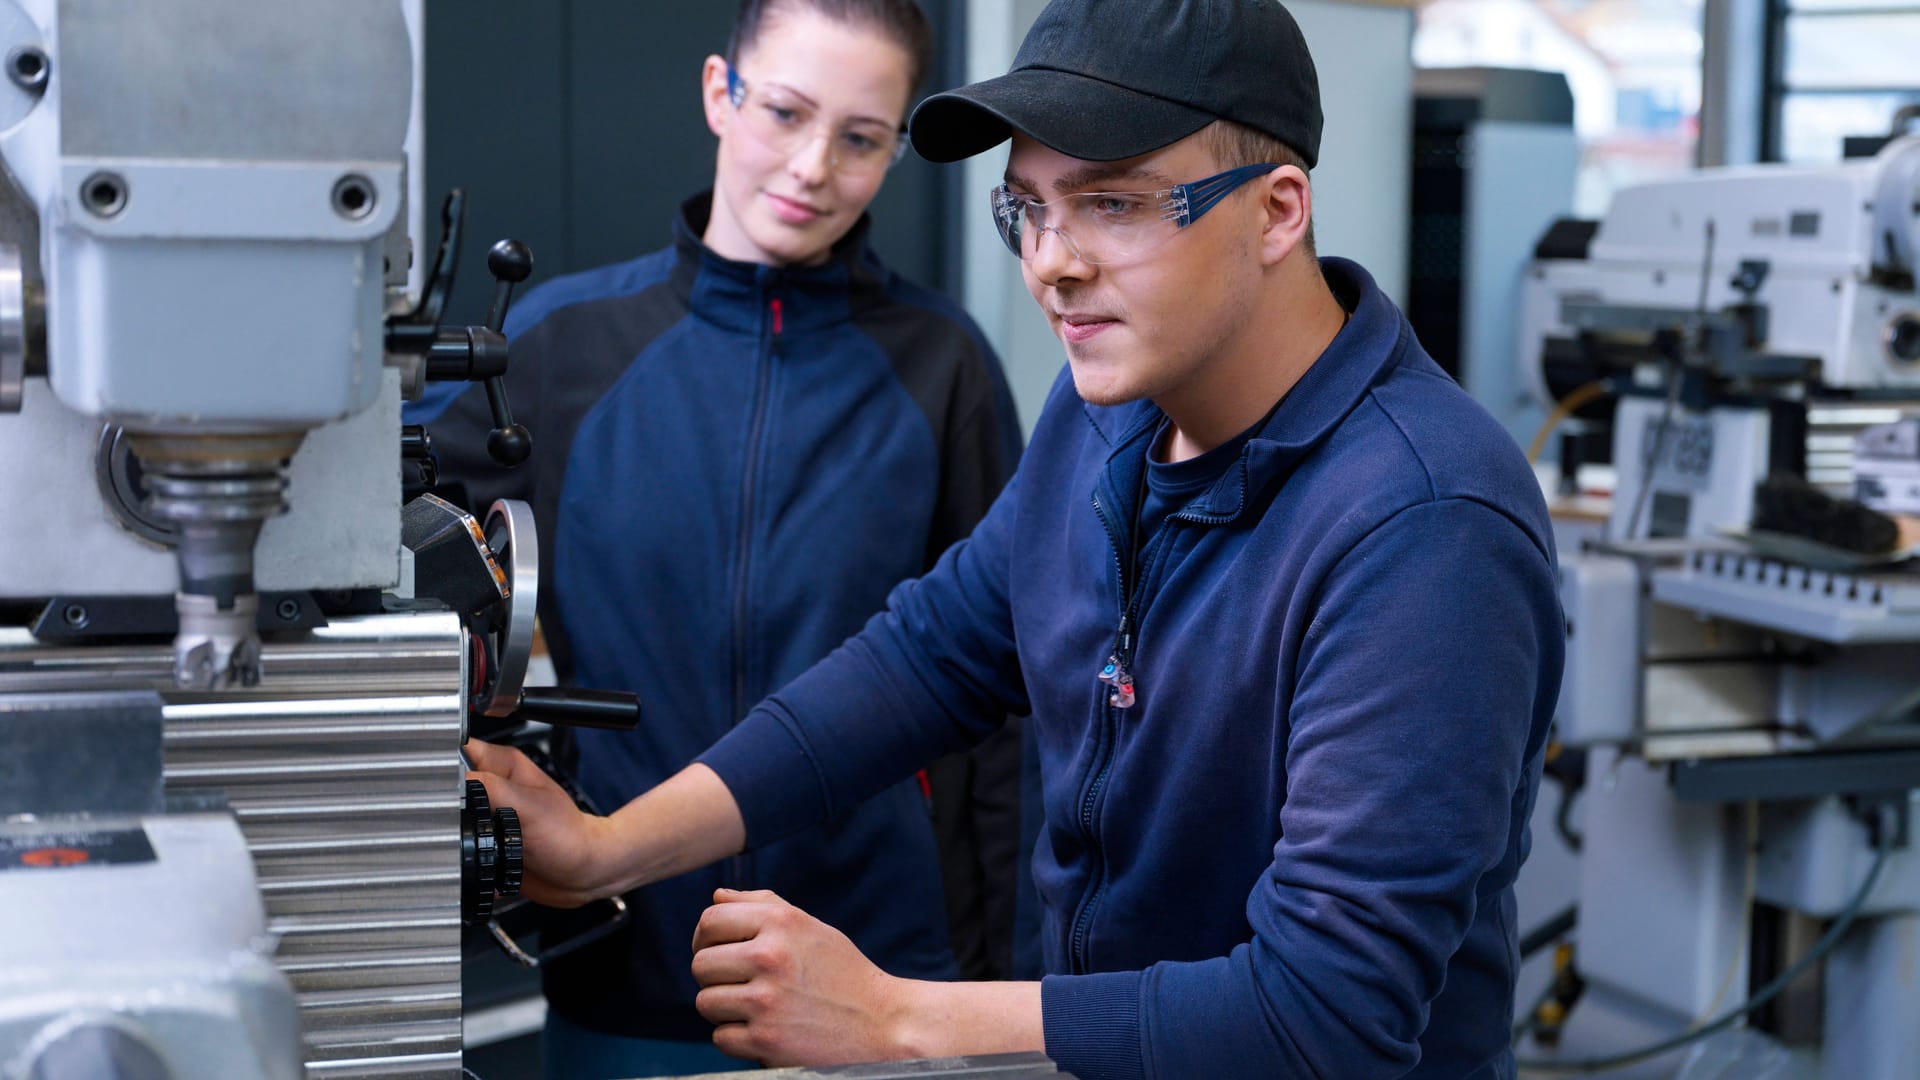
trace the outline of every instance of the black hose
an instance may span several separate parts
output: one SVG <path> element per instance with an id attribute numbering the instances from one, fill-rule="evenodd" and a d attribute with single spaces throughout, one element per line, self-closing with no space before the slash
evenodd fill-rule
<path id="1" fill-rule="evenodd" d="M 1574 830 L 1571 823 L 1571 811 L 1576 790 L 1569 787 L 1563 787 L 1560 802 L 1555 815 L 1555 827 L 1563 842 L 1572 853 L 1577 854 L 1581 853 L 1583 846 L 1583 836 Z"/>
<path id="2" fill-rule="evenodd" d="M 1676 1036 L 1634 1050 L 1600 1058 L 1572 1061 L 1549 1059 L 1519 1059 L 1515 1063 L 1520 1070 L 1553 1073 L 1589 1073 L 1621 1068 L 1657 1057 L 1706 1037 L 1734 1024 L 1746 1015 L 1778 996 L 1797 978 L 1831 953 L 1858 917 L 1889 859 L 1895 830 L 1883 819 L 1878 830 L 1875 861 L 1858 891 L 1822 937 L 1794 964 L 1751 996 L 1748 1000 L 1709 1022 Z"/>
<path id="3" fill-rule="evenodd" d="M 1568 905 L 1566 908 L 1523 936 L 1518 943 L 1522 960 L 1530 957 L 1541 949 L 1556 942 L 1576 926 L 1578 915 L 1577 905 Z"/>

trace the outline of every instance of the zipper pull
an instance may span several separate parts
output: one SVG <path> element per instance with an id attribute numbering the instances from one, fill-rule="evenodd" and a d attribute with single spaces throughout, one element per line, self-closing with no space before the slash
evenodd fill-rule
<path id="1" fill-rule="evenodd" d="M 770 300 L 770 310 L 773 334 L 778 335 L 782 332 L 783 324 L 783 316 L 782 301 L 780 297 L 775 297 Z"/>
<path id="2" fill-rule="evenodd" d="M 1131 637 L 1128 618 L 1123 614 L 1117 633 L 1116 650 L 1109 657 L 1099 673 L 1098 680 L 1110 687 L 1109 704 L 1122 709 L 1131 707 L 1136 699 L 1134 678 L 1127 670 L 1126 659 L 1131 650 Z"/>

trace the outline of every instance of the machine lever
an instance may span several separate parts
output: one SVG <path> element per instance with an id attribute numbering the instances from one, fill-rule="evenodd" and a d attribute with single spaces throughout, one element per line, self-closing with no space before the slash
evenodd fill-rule
<path id="1" fill-rule="evenodd" d="M 389 319 L 386 329 L 386 348 L 391 352 L 423 353 L 432 349 L 439 334 L 439 326 L 452 288 L 459 255 L 464 217 L 464 191 L 454 187 L 443 201 L 441 217 L 441 235 L 435 258 L 422 289 L 421 299 L 411 312 Z"/>
<path id="2" fill-rule="evenodd" d="M 487 261 L 489 271 L 496 280 L 495 294 L 486 320 L 486 329 L 497 337 L 502 336 L 505 318 L 515 285 L 526 280 L 532 272 L 532 256 L 529 248 L 520 241 L 508 239 L 497 242 L 489 251 Z M 487 439 L 488 452 L 497 462 L 510 467 L 520 465 L 531 455 L 532 441 L 527 429 L 513 420 L 502 374 L 486 378 L 485 386 L 494 425 Z"/>
<path id="3" fill-rule="evenodd" d="M 419 303 L 412 311 L 388 321 L 385 342 L 388 352 L 426 355 L 425 377 L 430 381 L 483 381 L 494 426 L 487 437 L 488 456 L 508 468 L 524 463 L 532 452 L 532 437 L 525 426 L 514 422 L 503 379 L 509 356 L 503 326 L 514 288 L 531 275 L 533 264 L 530 248 L 519 240 L 498 241 L 488 252 L 487 266 L 497 285 L 484 326 L 442 328 L 440 324 L 451 291 L 459 256 L 464 220 L 464 192 L 457 188 L 449 192 L 442 209 L 442 236 Z"/>
<path id="4" fill-rule="evenodd" d="M 529 721 L 561 726 L 597 728 L 607 730 L 632 731 L 637 729 L 641 719 L 642 708 L 637 694 L 626 692 L 556 687 L 538 687 L 525 690 L 513 718 L 519 721 Z"/>

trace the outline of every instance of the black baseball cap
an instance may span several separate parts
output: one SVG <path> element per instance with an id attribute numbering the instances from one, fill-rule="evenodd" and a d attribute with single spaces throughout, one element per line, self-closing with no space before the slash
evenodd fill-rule
<path id="1" fill-rule="evenodd" d="M 1018 131 L 1070 157 L 1094 161 L 1118 160 L 1150 152 L 1194 133 L 1217 118 L 1231 120 L 1267 134 L 1295 149 L 1311 168 L 1316 163 L 1323 120 L 1315 67 L 1298 24 L 1277 0 L 1052 0 L 1028 32 L 1008 74 L 930 97 L 917 106 L 908 124 L 914 150 L 933 162 L 953 162 L 993 148 Z"/>

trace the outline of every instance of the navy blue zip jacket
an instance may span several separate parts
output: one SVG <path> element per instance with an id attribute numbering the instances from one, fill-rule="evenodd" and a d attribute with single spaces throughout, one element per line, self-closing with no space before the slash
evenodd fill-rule
<path id="1" fill-rule="evenodd" d="M 741 803 L 751 844 L 836 812 L 932 754 L 982 736 L 979 716 L 1031 706 L 1045 781 L 1045 825 L 1033 867 L 1042 902 L 1046 1052 L 1079 1078 L 1509 1077 L 1516 953 L 1514 892 L 1565 648 L 1548 517 L 1533 475 L 1512 440 L 1421 350 L 1404 318 L 1357 265 L 1328 258 L 1322 268 L 1352 318 L 1216 482 L 1144 540 L 1137 582 L 1121 580 L 1146 448 L 1164 416 L 1151 404 L 1085 407 L 1063 377 L 1046 406 L 1015 478 L 973 535 L 920 581 L 902 586 L 860 635 L 760 707 L 705 756 Z M 1115 710 L 1100 680 L 1127 592 L 1134 594 L 1135 707 Z"/>
<path id="2" fill-rule="evenodd" d="M 490 417 L 478 388 L 410 411 L 431 429 L 444 473 L 464 480 L 478 508 L 499 497 L 527 498 L 535 508 L 543 559 L 542 624 L 565 682 L 640 692 L 646 716 L 637 734 L 577 730 L 572 765 L 583 790 L 607 812 L 681 769 L 762 699 L 861 628 L 897 583 L 925 572 L 945 548 L 968 534 L 1014 469 L 1020 436 L 997 360 L 957 306 L 886 271 L 866 244 L 864 220 L 819 268 L 781 268 L 723 260 L 700 243 L 710 204 L 703 195 L 684 206 L 671 247 L 626 263 L 559 278 L 532 290 L 510 310 L 510 400 L 536 440 L 532 460 L 508 473 L 482 454 Z M 551 1006 L 570 1019 L 606 1033 L 705 1040 L 712 1028 L 692 1010 L 691 934 L 715 887 L 772 888 L 830 918 L 891 972 L 922 978 L 956 975 L 940 856 L 949 855 L 946 882 L 977 905 L 963 920 L 1010 924 L 1018 819 L 1018 739 L 962 779 L 959 768 L 935 768 L 936 802 L 948 806 L 949 781 L 968 784 L 972 850 L 939 852 L 915 769 L 936 764 L 932 754 L 809 829 L 741 858 L 630 894 L 631 927 L 621 938 L 577 951 L 542 969 Z"/>

